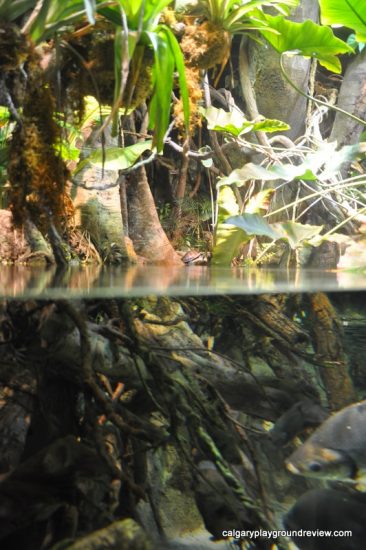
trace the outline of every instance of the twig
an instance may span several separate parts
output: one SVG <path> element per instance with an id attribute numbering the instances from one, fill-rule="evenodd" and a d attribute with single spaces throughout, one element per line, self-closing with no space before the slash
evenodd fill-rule
<path id="1" fill-rule="evenodd" d="M 29 32 L 32 25 L 35 20 L 38 16 L 40 12 L 44 2 L 44 0 L 38 0 L 38 1 L 35 6 L 29 17 L 23 26 L 21 30 L 22 34 L 26 34 Z"/>

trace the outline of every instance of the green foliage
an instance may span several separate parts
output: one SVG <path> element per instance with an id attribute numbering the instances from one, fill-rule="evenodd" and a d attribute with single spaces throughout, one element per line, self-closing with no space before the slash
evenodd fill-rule
<path id="1" fill-rule="evenodd" d="M 170 0 L 119 0 L 108 5 L 100 0 L 65 0 L 61 2 L 57 0 L 44 0 L 41 9 L 30 28 L 30 35 L 36 43 L 52 38 L 57 33 L 61 33 L 73 28 L 75 24 L 81 22 L 87 17 L 89 23 L 94 24 L 96 12 L 115 26 L 114 60 L 115 64 L 115 89 L 113 114 L 117 111 L 126 82 L 122 82 L 122 75 L 126 76 L 125 65 L 130 67 L 134 55 L 143 55 L 144 48 L 152 48 L 154 55 L 153 80 L 153 96 L 150 105 L 150 128 L 155 129 L 154 142 L 160 152 L 163 147 L 163 141 L 169 122 L 174 73 L 177 71 L 181 93 L 186 127 L 188 128 L 189 118 L 189 100 L 185 76 L 183 55 L 175 37 L 167 26 L 158 24 L 163 9 L 170 4 Z M 124 35 L 127 26 L 129 36 Z M 137 51 L 139 44 L 141 48 Z"/>
<path id="2" fill-rule="evenodd" d="M 234 109 L 231 113 L 219 108 L 211 106 L 206 109 L 202 109 L 201 111 L 208 123 L 207 125 L 209 129 L 229 133 L 235 137 L 238 137 L 251 131 L 260 131 L 271 132 L 289 130 L 289 125 L 281 121 L 266 119 L 264 118 L 257 121 L 248 121 L 239 109 Z"/>
<path id="3" fill-rule="evenodd" d="M 79 163 L 74 173 L 75 175 L 85 167 L 89 165 L 108 170 L 124 170 L 130 168 L 134 164 L 141 154 L 147 150 L 151 150 L 152 146 L 152 140 L 147 140 L 143 142 L 138 142 L 130 146 L 124 148 L 118 147 L 111 147 L 107 148 L 103 151 L 101 148 L 94 151 L 85 159 Z"/>
<path id="4" fill-rule="evenodd" d="M 221 27 L 232 34 L 250 30 L 259 30 L 268 24 L 264 21 L 257 20 L 256 15 L 257 10 L 263 7 L 271 7 L 277 9 L 280 13 L 288 14 L 290 8 L 296 7 L 300 0 L 249 0 L 246 2 L 239 2 L 236 0 L 201 0 L 198 4 L 198 9 L 203 9 L 203 13 L 216 25 Z"/>
<path id="5" fill-rule="evenodd" d="M 94 20 L 94 11 L 90 3 L 78 0 L 64 0 L 61 2 L 57 0 L 44 0 L 41 8 L 37 16 L 32 23 L 30 30 L 30 35 L 36 43 L 49 39 L 53 36 L 56 31 L 64 31 L 77 22 L 82 20 L 86 15 Z"/>
<path id="6" fill-rule="evenodd" d="M 300 165 L 288 164 L 277 164 L 268 168 L 250 162 L 239 169 L 235 170 L 228 176 L 220 179 L 217 184 L 219 197 L 219 216 L 216 245 L 213 252 L 213 263 L 223 265 L 229 265 L 238 252 L 241 245 L 256 236 L 266 237 L 276 241 L 280 239 L 288 242 L 292 250 L 304 245 L 318 246 L 323 240 L 335 240 L 330 234 L 324 236 L 320 235 L 323 226 L 306 225 L 291 221 L 269 224 L 260 214 L 274 189 L 267 189 L 252 198 L 245 206 L 245 214 L 239 215 L 237 203 L 233 192 L 228 193 L 228 186 L 235 184 L 239 187 L 251 180 L 273 181 L 279 179 L 290 181 L 296 180 L 323 181 L 329 180 L 334 177 L 341 167 L 343 163 L 348 162 L 366 151 L 366 145 L 362 143 L 350 146 L 345 146 L 337 151 L 337 143 L 324 143 L 318 146 L 318 150 L 308 154 Z"/>
<path id="7" fill-rule="evenodd" d="M 11 6 L 9 6 L 9 0 L 0 0 L 0 18 L 4 20 L 11 21 L 15 20 L 18 17 L 22 15 L 30 9 L 35 8 L 36 0 L 11 0 Z"/>
<path id="8" fill-rule="evenodd" d="M 321 20 L 324 25 L 342 25 L 350 28 L 355 31 L 357 41 L 362 42 L 366 42 L 366 2 L 363 0 L 319 0 L 321 11 Z"/>
<path id="9" fill-rule="evenodd" d="M 341 73 L 341 65 L 339 60 L 336 56 L 340 54 L 353 52 L 353 50 L 348 44 L 334 36 L 332 30 L 328 27 L 322 27 L 309 20 L 302 23 L 298 23 L 287 20 L 280 16 L 273 17 L 269 15 L 265 15 L 265 19 L 268 23 L 271 31 L 275 30 L 277 33 L 266 30 L 259 31 L 279 53 L 292 52 L 308 57 L 313 57 L 317 59 L 319 63 L 331 71 L 337 73 Z"/>
<path id="10" fill-rule="evenodd" d="M 323 180 L 332 177 L 337 173 L 344 163 L 354 160 L 357 156 L 362 155 L 366 152 L 366 143 L 361 143 L 343 147 L 339 150 L 336 150 L 337 142 L 320 144 L 317 151 L 308 154 L 305 158 L 304 162 L 298 165 L 290 164 L 276 164 L 267 169 L 262 166 L 252 163 L 248 163 L 241 168 L 233 171 L 226 177 L 220 179 L 217 186 L 235 184 L 240 187 L 250 180 L 254 180 L 273 181 L 279 179 L 287 181 L 303 179 L 303 180 L 314 181 L 320 178 Z"/>
<path id="11" fill-rule="evenodd" d="M 174 71 L 177 70 L 178 74 L 184 112 L 184 118 L 187 129 L 189 124 L 189 99 L 186 81 L 183 55 L 175 37 L 168 27 L 159 25 L 154 32 L 145 32 L 153 48 L 155 62 L 153 72 L 153 80 L 155 92 L 150 105 L 150 128 L 155 128 L 154 144 L 160 152 L 163 148 L 164 138 L 169 123 L 171 99 L 173 84 Z"/>
<path id="12" fill-rule="evenodd" d="M 229 210 L 235 210 L 235 197 L 232 191 L 230 194 L 230 188 L 225 186 L 220 188 L 221 198 L 219 206 L 219 222 L 216 234 L 216 244 L 214 248 L 212 262 L 216 265 L 224 265 L 229 266 L 232 260 L 237 254 L 241 245 L 249 241 L 255 236 L 259 236 L 266 237 L 275 241 L 282 239 L 289 243 L 290 246 L 293 250 L 305 244 L 312 244 L 312 239 L 317 246 L 321 237 L 317 237 L 323 228 L 323 226 L 315 226 L 288 221 L 270 224 L 260 215 L 253 213 L 245 213 L 241 215 L 237 215 L 225 217 L 225 213 Z"/>
<path id="13" fill-rule="evenodd" d="M 239 248 L 242 243 L 250 240 L 241 229 L 233 225 L 226 223 L 227 218 L 231 216 L 237 216 L 239 213 L 239 208 L 233 190 L 228 186 L 221 186 L 218 190 L 217 200 L 218 214 L 217 225 L 215 229 L 215 244 L 213 249 L 211 261 L 213 265 L 223 265 L 229 266 L 234 257 L 238 254 Z"/>
<path id="14" fill-rule="evenodd" d="M 253 236 L 265 236 L 271 239 L 276 240 L 282 235 L 272 228 L 264 218 L 257 214 L 246 213 L 239 216 L 233 216 L 226 219 L 224 223 L 230 224 L 243 230 L 246 235 L 251 238 Z"/>

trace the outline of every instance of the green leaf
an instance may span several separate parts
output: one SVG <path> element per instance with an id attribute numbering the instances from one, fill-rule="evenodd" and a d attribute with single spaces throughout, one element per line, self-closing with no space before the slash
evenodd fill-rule
<path id="1" fill-rule="evenodd" d="M 232 260 L 238 253 L 240 245 L 244 242 L 250 240 L 242 230 L 225 222 L 228 216 L 235 216 L 240 211 L 234 194 L 231 188 L 227 186 L 223 186 L 218 189 L 217 203 L 218 205 L 218 221 L 215 233 L 215 245 L 213 249 L 211 263 L 214 265 L 222 265 L 230 266 Z"/>
<path id="2" fill-rule="evenodd" d="M 29 10 L 34 8 L 37 0 L 12 0 L 10 3 L 9 0 L 0 0 L 0 18 L 5 20 L 12 21 L 18 17 L 22 15 Z"/>
<path id="3" fill-rule="evenodd" d="M 105 160 L 103 165 L 103 149 L 98 149 L 94 151 L 85 159 L 79 163 L 74 172 L 75 175 L 88 165 L 94 166 L 108 170 L 122 170 L 130 168 L 144 151 L 152 149 L 152 140 L 148 140 L 143 142 L 138 142 L 130 146 L 124 148 L 116 147 L 105 148 Z"/>
<path id="4" fill-rule="evenodd" d="M 344 146 L 340 150 L 336 150 L 337 142 L 325 143 L 320 144 L 318 150 L 307 155 L 303 163 L 299 165 L 285 164 L 280 164 L 274 165 L 267 169 L 259 165 L 252 163 L 248 163 L 242 168 L 234 170 L 226 177 L 220 178 L 217 183 L 217 187 L 235 184 L 239 187 L 244 185 L 247 181 L 254 180 L 273 181 L 278 179 L 282 179 L 286 181 L 299 180 L 303 180 L 314 181 L 320 178 L 324 181 L 337 173 L 344 163 L 350 162 L 358 156 L 366 153 L 366 143 L 363 142 L 348 146 Z"/>
<path id="5" fill-rule="evenodd" d="M 292 249 L 296 249 L 299 245 L 305 241 L 308 241 L 320 233 L 324 226 L 315 226 L 306 224 L 302 224 L 290 221 L 285 221 L 287 222 L 283 222 L 272 224 L 271 226 L 280 236 L 288 241 Z"/>
<path id="6" fill-rule="evenodd" d="M 34 21 L 31 27 L 30 34 L 33 40 L 37 42 L 50 38 L 56 31 L 66 27 L 84 18 L 86 13 L 84 1 L 76 0 L 64 0 L 61 2 L 57 0 L 44 0 L 40 11 Z"/>
<path id="7" fill-rule="evenodd" d="M 290 180 L 300 179 L 314 181 L 317 179 L 313 171 L 309 168 L 307 163 L 305 162 L 302 164 L 297 166 L 292 164 L 284 165 L 278 165 L 272 166 L 269 170 L 272 174 L 277 176 L 277 179 L 282 179 L 286 181 L 292 181 Z"/>
<path id="8" fill-rule="evenodd" d="M 259 131 L 271 132 L 283 130 L 288 130 L 290 127 L 285 123 L 277 120 L 263 119 L 256 121 L 247 121 L 243 113 L 238 109 L 234 109 L 231 113 L 219 108 L 211 106 L 205 109 L 201 109 L 202 114 L 204 115 L 208 123 L 208 128 L 212 130 L 230 133 L 232 135 L 236 137 L 247 132 L 261 130 Z"/>
<path id="9" fill-rule="evenodd" d="M 154 129 L 154 145 L 156 145 L 158 152 L 162 151 L 164 143 L 164 136 L 169 124 L 170 116 L 171 95 L 173 84 L 173 75 L 175 64 L 175 60 L 172 52 L 170 48 L 170 43 L 165 33 L 146 32 L 147 35 L 153 48 L 155 61 L 153 71 L 154 94 L 150 104 L 150 128 Z"/>
<path id="10" fill-rule="evenodd" d="M 254 124 L 253 131 L 262 131 L 268 133 L 280 131 L 285 131 L 290 129 L 290 126 L 286 123 L 282 121 L 275 119 L 268 119 L 264 118 L 261 120 L 255 121 Z"/>
<path id="11" fill-rule="evenodd" d="M 265 14 L 265 19 L 269 24 L 270 29 L 278 31 L 279 34 L 275 34 L 266 30 L 259 31 L 279 53 L 289 52 L 293 51 L 307 57 L 313 57 L 318 59 L 319 63 L 332 72 L 341 73 L 341 65 L 339 60 L 336 55 L 344 53 L 352 53 L 353 49 L 343 41 L 335 37 L 332 31 L 329 27 L 322 27 L 309 20 L 302 23 L 298 23 L 287 20 L 280 16 L 275 17 Z"/>
<path id="12" fill-rule="evenodd" d="M 253 195 L 245 205 L 245 213 L 254 214 L 258 214 L 262 211 L 268 211 L 269 202 L 270 198 L 275 191 L 275 188 L 267 188 L 269 189 L 264 189 Z"/>
<path id="13" fill-rule="evenodd" d="M 174 57 L 176 69 L 177 68 L 180 91 L 183 106 L 184 118 L 187 134 L 189 130 L 190 107 L 189 100 L 189 94 L 187 86 L 185 70 L 185 66 L 183 54 L 181 49 L 177 40 L 169 28 L 161 26 L 161 30 L 166 33 L 167 38 L 169 42 L 170 48 Z"/>
<path id="14" fill-rule="evenodd" d="M 264 218 L 257 214 L 246 213 L 239 216 L 235 216 L 227 218 L 225 222 L 226 223 L 233 225 L 243 230 L 247 236 L 265 236 L 270 238 L 276 240 L 282 237 L 281 233 L 278 232 L 271 226 L 268 223 Z"/>
<path id="15" fill-rule="evenodd" d="M 259 165 L 252 163 L 247 163 L 243 168 L 235 170 L 226 177 L 220 178 L 217 183 L 218 188 L 224 185 L 231 185 L 234 183 L 239 187 L 245 184 L 247 181 L 256 179 L 268 181 L 280 179 L 282 177 L 277 174 L 270 171 Z"/>
<path id="16" fill-rule="evenodd" d="M 356 37 L 359 42 L 363 42 L 366 41 L 366 4 L 365 0 L 319 0 L 321 11 L 321 20 L 324 25 L 341 25 L 353 29 L 356 33 Z"/>
<path id="17" fill-rule="evenodd" d="M 64 160 L 68 161 L 72 160 L 76 162 L 79 158 L 81 150 L 77 148 L 72 146 L 67 143 L 62 143 L 60 144 L 55 144 L 55 149 L 56 153 L 59 153 Z"/>

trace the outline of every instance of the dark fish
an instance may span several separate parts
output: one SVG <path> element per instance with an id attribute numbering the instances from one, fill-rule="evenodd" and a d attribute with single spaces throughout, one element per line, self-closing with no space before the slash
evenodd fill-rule
<path id="1" fill-rule="evenodd" d="M 269 433 L 271 440 L 278 446 L 284 445 L 305 429 L 309 427 L 315 427 L 322 423 L 329 415 L 324 411 L 320 405 L 306 398 L 296 403 L 281 416 L 276 422 L 274 426 Z"/>
<path id="2" fill-rule="evenodd" d="M 251 513 L 245 509 L 244 505 L 239 501 L 232 490 L 217 470 L 213 462 L 206 460 L 201 460 L 197 466 L 202 475 L 197 475 L 194 486 L 194 494 L 197 507 L 200 513 L 207 531 L 212 535 L 213 540 L 219 540 L 223 539 L 223 531 L 234 528 L 240 530 L 256 530 L 258 528 L 251 517 Z M 259 550 L 269 550 L 272 546 L 272 542 L 266 539 L 257 538 L 253 547 Z"/>
<path id="3" fill-rule="evenodd" d="M 316 489 L 304 493 L 283 519 L 286 530 L 297 530 L 316 531 L 312 536 L 293 536 L 292 539 L 300 550 L 360 550 L 366 547 L 366 496 L 355 491 L 349 492 L 330 489 Z M 352 531 L 352 536 L 334 537 L 334 531 Z M 319 536 L 319 531 L 331 531 L 330 536 Z M 319 530 L 317 535 L 316 530 Z"/>
<path id="4" fill-rule="evenodd" d="M 347 481 L 360 484 L 357 488 L 361 489 L 366 482 L 366 400 L 349 406 L 330 417 L 312 434 L 310 438 L 289 457 L 286 462 L 287 469 L 294 474 L 321 478 L 330 480 Z"/>

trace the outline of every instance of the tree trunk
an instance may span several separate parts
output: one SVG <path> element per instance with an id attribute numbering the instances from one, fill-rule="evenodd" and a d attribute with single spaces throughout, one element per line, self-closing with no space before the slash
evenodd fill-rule
<path id="1" fill-rule="evenodd" d="M 148 262 L 157 263 L 181 263 L 181 260 L 173 248 L 162 227 L 158 216 L 155 204 L 144 167 L 141 167 L 129 175 L 127 189 L 128 207 L 129 235 L 133 243 L 137 253 L 147 259 Z"/>

